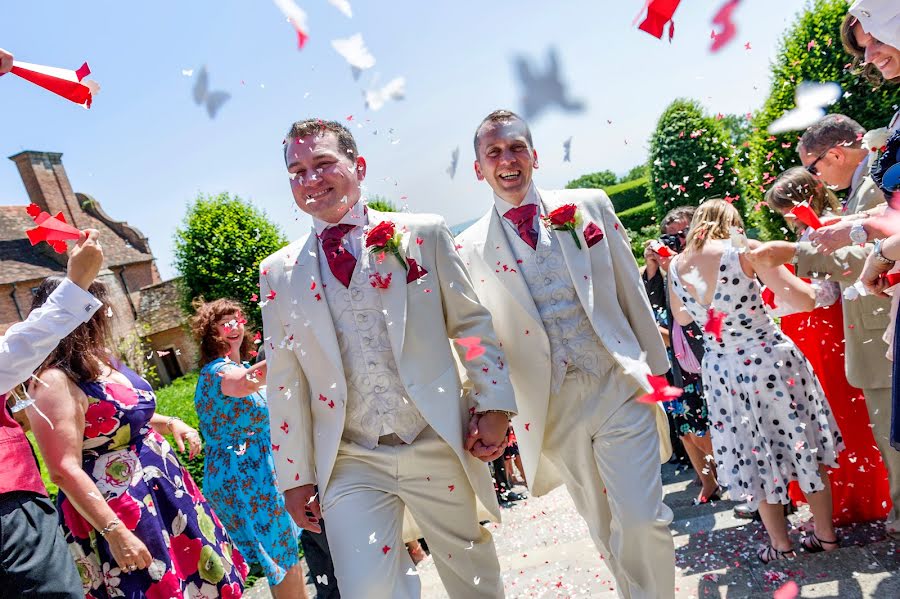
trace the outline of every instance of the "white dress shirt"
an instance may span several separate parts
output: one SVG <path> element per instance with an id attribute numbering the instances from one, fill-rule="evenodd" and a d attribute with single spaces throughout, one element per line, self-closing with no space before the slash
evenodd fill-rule
<path id="1" fill-rule="evenodd" d="M 88 321 L 103 304 L 96 298 L 66 278 L 51 294 L 42 306 L 32 311 L 26 320 L 10 327 L 0 339 L 0 393 L 6 393 L 29 378 L 30 374 L 39 367 L 60 341 L 80 325 Z"/>
<path id="2" fill-rule="evenodd" d="M 546 240 L 547 234 L 541 226 L 540 219 L 542 208 L 540 197 L 533 182 L 520 205 L 535 204 L 538 208 L 535 214 L 532 225 L 538 233 L 539 243 Z M 495 207 L 507 231 L 519 236 L 518 229 L 509 219 L 504 216 L 508 211 L 518 207 L 501 198 L 495 193 L 493 195 L 495 203 Z"/>

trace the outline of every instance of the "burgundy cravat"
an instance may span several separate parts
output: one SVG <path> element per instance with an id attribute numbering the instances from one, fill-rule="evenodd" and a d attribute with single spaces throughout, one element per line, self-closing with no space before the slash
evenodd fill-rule
<path id="1" fill-rule="evenodd" d="M 353 272 L 358 260 L 348 251 L 342 247 L 342 238 L 357 225 L 346 223 L 327 227 L 320 236 L 321 243 L 330 269 L 333 274 L 345 287 L 349 287 Z"/>
<path id="2" fill-rule="evenodd" d="M 516 226 L 519 235 L 532 249 L 536 249 L 538 237 L 538 233 L 534 226 L 534 218 L 538 208 L 536 204 L 525 204 L 507 211 L 503 216 Z"/>

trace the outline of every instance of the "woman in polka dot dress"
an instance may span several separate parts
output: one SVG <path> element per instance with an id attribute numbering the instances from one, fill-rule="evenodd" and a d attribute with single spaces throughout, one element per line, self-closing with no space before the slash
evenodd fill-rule
<path id="1" fill-rule="evenodd" d="M 844 444 L 823 392 L 806 359 L 790 339 L 783 335 L 764 309 L 757 277 L 790 305 L 809 310 L 815 306 L 815 289 L 793 275 L 783 266 L 772 268 L 754 267 L 734 239 L 746 242 L 739 212 L 724 200 L 707 200 L 697 209 L 688 234 L 685 252 L 674 259 L 670 268 L 670 298 L 674 319 L 684 326 L 695 320 L 704 326 L 706 351 L 702 364 L 703 383 L 708 406 L 719 480 L 728 486 L 733 499 L 745 500 L 760 513 L 771 543 L 759 550 L 758 557 L 765 563 L 794 555 L 782 507 L 790 502 L 788 483 L 796 480 L 808 499 L 815 521 L 814 533 L 803 538 L 800 545 L 810 552 L 831 551 L 840 545 L 832 524 L 832 499 L 826 467 L 837 467 L 837 454 Z"/>

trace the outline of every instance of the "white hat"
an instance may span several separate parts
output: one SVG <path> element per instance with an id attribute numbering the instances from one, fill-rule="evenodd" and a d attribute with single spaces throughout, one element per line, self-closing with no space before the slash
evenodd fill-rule
<path id="1" fill-rule="evenodd" d="M 856 0 L 848 11 L 858 19 L 864 31 L 884 43 L 900 49 L 900 0 Z"/>

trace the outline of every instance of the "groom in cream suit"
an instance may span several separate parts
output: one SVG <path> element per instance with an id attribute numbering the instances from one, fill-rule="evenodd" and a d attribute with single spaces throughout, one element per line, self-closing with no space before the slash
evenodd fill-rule
<path id="1" fill-rule="evenodd" d="M 400 534 L 407 509 L 423 533 L 451 598 L 503 597 L 499 566 L 491 534 L 478 523 L 479 502 L 498 521 L 499 509 L 485 462 L 502 454 L 508 422 L 517 407 L 488 311 L 480 304 L 445 223 L 437 216 L 379 212 L 365 207 L 359 186 L 367 171 L 351 133 L 340 123 L 310 119 L 294 123 L 285 141 L 285 159 L 295 201 L 299 208 L 313 217 L 313 227 L 305 236 L 265 259 L 261 266 L 260 295 L 268 362 L 267 388 L 276 471 L 289 511 L 299 526 L 317 531 L 320 508 L 328 523 L 327 535 L 342 596 L 391 599 L 419 597 L 421 586 Z M 463 394 L 452 348 L 456 348 L 472 386 L 471 393 Z"/>
<path id="2" fill-rule="evenodd" d="M 475 174 L 495 191 L 489 211 L 456 239 L 480 299 L 493 315 L 495 329 L 506 355 L 519 409 L 514 425 L 526 476 L 534 495 L 543 495 L 563 481 L 615 577 L 620 596 L 631 599 L 660 599 L 674 596 L 674 546 L 668 527 L 673 513 L 662 502 L 657 406 L 634 401 L 649 390 L 647 374 L 662 375 L 669 369 L 667 357 L 626 236 L 607 196 L 600 190 L 539 191 L 532 182 L 532 170 L 538 166 L 529 127 L 517 114 L 497 110 L 482 121 L 475 134 Z M 541 214 L 556 218 L 557 224 L 544 223 Z"/>

